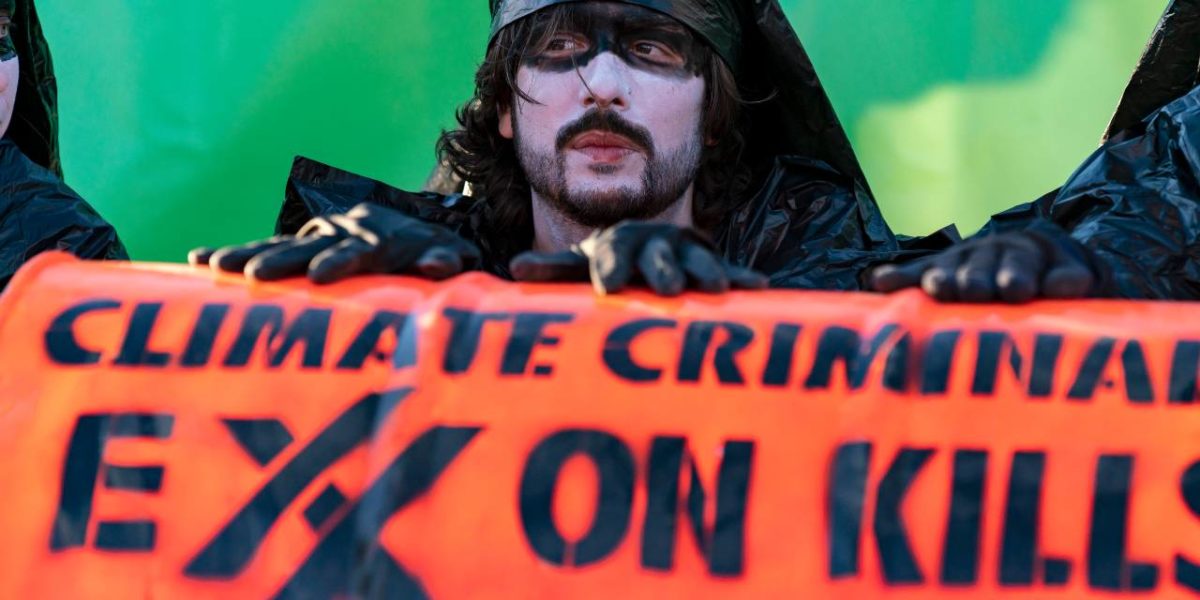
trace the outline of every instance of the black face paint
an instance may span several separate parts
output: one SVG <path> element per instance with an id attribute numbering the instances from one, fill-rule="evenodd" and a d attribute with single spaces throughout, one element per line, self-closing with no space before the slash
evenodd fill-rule
<path id="1" fill-rule="evenodd" d="M 683 24 L 719 56 L 730 69 L 736 73 L 740 62 L 742 39 L 742 20 L 739 14 L 739 7 L 749 4 L 748 0 L 608 0 L 609 2 L 641 7 L 667 15 Z M 488 0 L 493 19 L 490 40 L 494 41 L 498 33 L 514 23 L 552 7 L 568 4 L 585 4 L 580 0 Z M 768 0 L 755 0 L 755 6 L 768 4 Z M 586 4 L 595 4 L 594 0 L 589 0 Z"/>
<path id="2" fill-rule="evenodd" d="M 571 6 L 564 25 L 557 31 L 535 31 L 533 39 L 544 39 L 546 43 L 529 54 L 523 63 L 528 67 L 549 72 L 565 72 L 585 67 L 595 58 L 605 53 L 612 53 L 632 68 L 651 73 L 684 79 L 699 76 L 712 55 L 706 46 L 678 21 L 655 11 L 632 5 L 609 3 L 582 3 Z"/>
<path id="3" fill-rule="evenodd" d="M 11 0 L 6 2 L 0 2 L 0 62 L 6 61 L 16 58 L 16 52 L 10 31 L 12 27 L 12 18 L 14 11 L 13 3 Z"/>

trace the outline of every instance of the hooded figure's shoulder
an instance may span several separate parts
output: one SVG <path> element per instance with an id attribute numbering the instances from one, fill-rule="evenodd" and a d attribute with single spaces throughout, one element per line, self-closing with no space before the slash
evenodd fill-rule
<path id="1" fill-rule="evenodd" d="M 276 233 L 281 234 L 294 234 L 309 220 L 315 217 L 344 213 L 360 203 L 368 203 L 385 206 L 422 220 L 443 225 L 470 240 L 474 240 L 483 208 L 483 201 L 459 194 L 446 195 L 429 192 L 412 192 L 403 190 L 372 178 L 346 171 L 306 157 L 296 157 L 287 182 L 285 200 L 276 223 Z"/>
<path id="2" fill-rule="evenodd" d="M 861 288 L 860 271 L 893 257 L 901 250 L 901 243 L 890 229 L 872 198 L 855 177 L 843 174 L 824 162 L 799 156 L 780 156 L 759 186 L 716 234 L 717 242 L 729 261 L 770 274 L 773 287 L 840 289 L 852 290 Z"/>
<path id="3" fill-rule="evenodd" d="M 11 140 L 0 140 L 0 286 L 5 285 L 22 264 L 39 253 L 51 250 L 67 251 L 82 258 L 121 260 L 129 258 L 113 227 L 55 174 L 27 158 Z"/>

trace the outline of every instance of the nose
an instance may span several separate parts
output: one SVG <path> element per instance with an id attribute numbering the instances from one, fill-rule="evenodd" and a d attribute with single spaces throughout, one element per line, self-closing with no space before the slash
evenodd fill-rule
<path id="1" fill-rule="evenodd" d="M 616 109 L 628 109 L 631 93 L 628 66 L 615 55 L 610 52 L 605 52 L 596 57 L 579 71 L 583 84 L 581 92 L 583 105 L 587 108 Z"/>

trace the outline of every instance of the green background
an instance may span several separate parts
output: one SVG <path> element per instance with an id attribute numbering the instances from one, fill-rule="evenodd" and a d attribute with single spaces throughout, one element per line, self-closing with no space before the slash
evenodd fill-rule
<path id="1" fill-rule="evenodd" d="M 42 2 L 40 7 L 59 77 L 63 153 L 68 182 L 117 226 L 136 260 L 181 260 L 191 246 L 241 242 L 270 234 L 292 157 L 300 153 L 410 189 L 419 188 L 434 163 L 433 146 L 440 129 L 453 125 L 453 111 L 471 94 L 473 71 L 484 50 L 488 19 L 485 0 L 207 0 L 203 2 L 164 2 L 156 0 L 90 0 L 86 2 Z M 952 221 L 969 233 L 992 213 L 1052 190 L 1094 149 L 1166 0 L 783 0 L 783 4 L 804 41 L 853 140 L 886 215 L 898 233 L 923 234 Z"/>

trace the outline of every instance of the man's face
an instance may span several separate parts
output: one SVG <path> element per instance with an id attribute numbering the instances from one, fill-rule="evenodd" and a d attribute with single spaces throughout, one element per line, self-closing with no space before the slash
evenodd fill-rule
<path id="1" fill-rule="evenodd" d="M 3 37 L 0 41 L 0 137 L 6 132 L 11 122 L 15 106 L 19 77 L 19 64 L 9 32 L 12 14 L 12 8 L 11 3 L 0 2 L 0 33 Z"/>
<path id="2" fill-rule="evenodd" d="M 517 72 L 517 86 L 537 102 L 514 98 L 515 110 L 501 116 L 501 134 L 514 140 L 522 166 L 534 191 L 570 219 L 589 227 L 604 227 L 629 218 L 649 219 L 659 215 L 679 201 L 692 184 L 700 164 L 704 143 L 702 125 L 705 82 L 701 72 L 707 51 L 683 24 L 657 12 L 621 3 L 590 2 L 574 5 L 565 28 L 551 36 L 545 47 L 535 48 Z"/>

